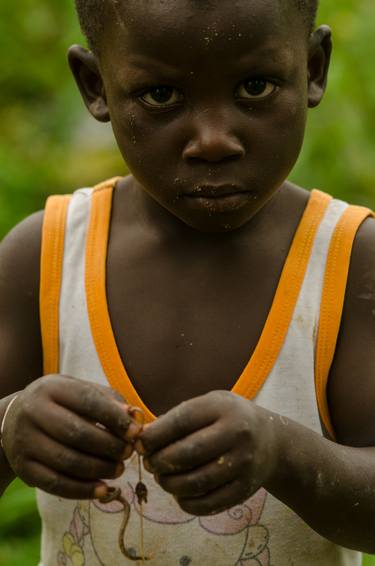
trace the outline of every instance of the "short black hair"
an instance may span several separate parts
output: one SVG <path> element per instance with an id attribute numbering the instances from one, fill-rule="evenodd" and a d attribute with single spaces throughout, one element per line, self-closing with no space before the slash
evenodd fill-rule
<path id="1" fill-rule="evenodd" d="M 89 48 L 96 53 L 98 43 L 97 38 L 103 26 L 104 16 L 104 12 L 106 5 L 109 0 L 75 0 L 76 9 L 80 23 L 81 29 L 87 40 Z M 294 0 L 303 16 L 307 26 L 309 35 L 314 30 L 319 2 L 319 0 Z M 122 0 L 112 0 L 114 7 Z"/>

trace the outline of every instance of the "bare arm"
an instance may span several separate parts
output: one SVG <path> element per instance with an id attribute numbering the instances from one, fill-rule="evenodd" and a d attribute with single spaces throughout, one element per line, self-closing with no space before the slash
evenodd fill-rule
<path id="1" fill-rule="evenodd" d="M 42 213 L 37 213 L 30 217 L 15 228 L 0 244 L 0 422 L 7 406 L 15 392 L 23 389 L 32 381 L 42 375 L 42 352 L 39 319 L 39 272 Z M 9 466 L 2 450 L 0 450 L 0 495 L 14 478 L 14 473 Z"/>
<path id="2" fill-rule="evenodd" d="M 296 423 L 284 419 L 277 433 L 278 458 L 274 473 L 265 487 L 275 496 L 295 511 L 307 524 L 324 537 L 342 546 L 369 553 L 375 553 L 374 537 L 375 531 L 375 448 L 354 448 L 338 444 L 325 439 Z"/>
<path id="3" fill-rule="evenodd" d="M 15 392 L 20 392 L 7 414 L 3 437 L 3 448 L 0 452 L 0 495 L 16 475 L 32 486 L 61 497 L 79 499 L 100 497 L 107 492 L 107 487 L 103 480 L 120 476 L 124 469 L 123 460 L 131 455 L 133 448 L 132 440 L 139 431 L 139 426 L 132 423 L 127 407 L 121 397 L 110 388 L 79 379 L 80 376 L 51 375 L 43 377 L 42 354 L 39 315 L 39 274 L 42 216 L 40 212 L 20 224 L 2 243 L 0 249 L 0 419 Z"/>
<path id="4" fill-rule="evenodd" d="M 331 416 L 338 443 L 331 442 L 292 422 L 279 430 L 279 459 L 278 470 L 270 484 L 270 491 L 295 510 L 308 524 L 325 537 L 343 546 L 375 554 L 375 323 L 375 220 L 371 219 L 365 222 L 360 229 L 354 245 L 340 333 L 328 386 L 328 397 Z"/>

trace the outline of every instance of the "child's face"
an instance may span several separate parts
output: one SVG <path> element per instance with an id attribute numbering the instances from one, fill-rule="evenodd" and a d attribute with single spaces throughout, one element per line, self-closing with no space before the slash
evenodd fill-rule
<path id="1" fill-rule="evenodd" d="M 309 104 L 309 54 L 307 34 L 301 15 L 291 2 L 268 0 L 258 1 L 250 0 L 199 2 L 192 0 L 127 0 L 117 14 L 108 15 L 100 46 L 99 67 L 105 90 L 105 99 L 118 145 L 133 175 L 147 193 L 174 215 L 196 229 L 209 232 L 224 231 L 240 227 L 256 214 L 282 184 L 295 164 L 303 141 L 307 109 Z"/>

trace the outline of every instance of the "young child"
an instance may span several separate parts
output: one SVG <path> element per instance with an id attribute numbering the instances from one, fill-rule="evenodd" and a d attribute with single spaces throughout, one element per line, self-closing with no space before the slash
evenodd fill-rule
<path id="1" fill-rule="evenodd" d="M 298 157 L 304 137 L 307 109 L 319 105 L 325 90 L 332 38 L 328 26 L 314 27 L 317 0 L 148 0 L 77 0 L 77 9 L 91 49 L 73 45 L 69 52 L 69 63 L 89 111 L 98 121 L 111 121 L 116 140 L 132 174 L 65 197 L 50 197 L 44 212 L 32 216 L 15 228 L 2 243 L 0 257 L 0 418 L 2 422 L 1 493 L 16 475 L 37 489 L 43 526 L 42 565 L 116 565 L 126 563 L 117 542 L 124 511 L 118 500 L 111 501 L 109 486 L 119 487 L 131 507 L 124 539 L 126 553 L 135 560 L 144 553 L 156 565 L 332 566 L 361 564 L 361 551 L 375 552 L 375 378 L 374 314 L 375 310 L 375 223 L 369 210 L 346 204 L 316 190 L 310 193 L 286 180 Z M 134 490 L 138 481 L 137 451 L 143 455 L 149 502 L 140 507 Z M 129 405 L 143 410 L 147 427 L 133 421 Z M 140 513 L 144 540 L 140 542 Z"/>

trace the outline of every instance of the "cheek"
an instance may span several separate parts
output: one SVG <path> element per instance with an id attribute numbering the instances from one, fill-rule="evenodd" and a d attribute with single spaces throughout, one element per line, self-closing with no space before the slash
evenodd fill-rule
<path id="1" fill-rule="evenodd" d="M 172 152 L 176 153 L 179 143 L 175 135 L 175 129 L 173 125 L 164 124 L 161 128 L 157 117 L 150 116 L 145 120 L 144 113 L 134 104 L 125 105 L 122 111 L 116 111 L 115 115 L 111 115 L 112 126 L 115 137 L 120 150 L 131 172 L 137 177 L 144 174 L 148 176 L 154 175 L 156 169 L 162 170 L 169 166 L 171 162 Z"/>
<path id="2" fill-rule="evenodd" d="M 284 132 L 289 130 L 290 138 L 294 134 L 297 139 L 303 137 L 305 130 L 308 106 L 307 85 L 301 77 L 298 85 L 293 89 L 286 93 L 284 107 L 284 111 L 280 117 L 280 127 Z"/>
<path id="3" fill-rule="evenodd" d="M 289 95 L 286 99 L 281 110 L 270 117 L 268 122 L 269 126 L 263 140 L 266 148 L 267 144 L 272 153 L 271 158 L 279 162 L 284 161 L 285 167 L 291 169 L 299 156 L 303 142 L 306 127 L 307 109 L 306 101 L 303 96 L 298 96 Z"/>
<path id="4" fill-rule="evenodd" d="M 139 125 L 136 113 L 131 105 L 125 105 L 121 106 L 118 104 L 114 106 L 117 110 L 111 113 L 111 123 L 114 134 L 119 147 L 125 158 L 127 153 L 135 152 L 142 136 L 142 131 Z"/>
<path id="5" fill-rule="evenodd" d="M 257 116 L 249 126 L 248 141 L 248 147 L 249 173 L 254 175 L 254 182 L 262 193 L 268 193 L 283 183 L 292 170 L 299 156 L 303 142 L 306 123 L 307 107 L 302 96 L 297 96 L 292 93 L 287 96 L 271 111 L 265 111 Z"/>
<path id="6" fill-rule="evenodd" d="M 278 122 L 278 126 L 285 137 L 291 140 L 294 138 L 298 141 L 303 137 L 306 125 L 307 111 L 307 102 L 303 97 L 290 96 L 284 111 Z"/>

